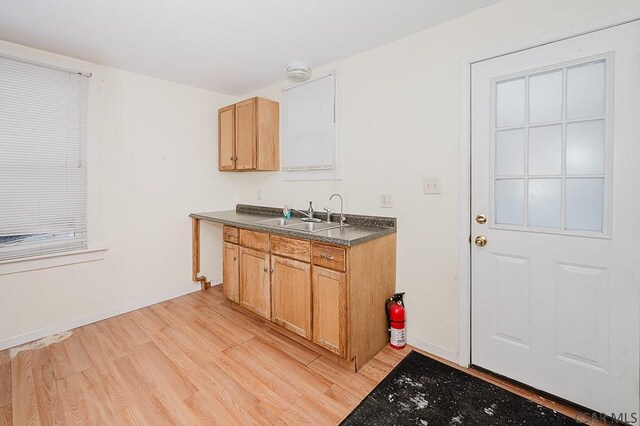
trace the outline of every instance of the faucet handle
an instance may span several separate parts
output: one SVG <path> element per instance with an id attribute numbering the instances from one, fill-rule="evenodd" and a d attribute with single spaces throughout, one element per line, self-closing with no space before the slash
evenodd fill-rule
<path id="1" fill-rule="evenodd" d="M 326 207 L 324 207 L 323 210 L 325 210 L 327 214 L 327 218 L 326 221 L 327 223 L 331 223 L 331 215 L 332 213 L 330 209 Z"/>

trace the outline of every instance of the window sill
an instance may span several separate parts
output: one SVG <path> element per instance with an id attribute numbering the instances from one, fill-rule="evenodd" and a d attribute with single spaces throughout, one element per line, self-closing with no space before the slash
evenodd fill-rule
<path id="1" fill-rule="evenodd" d="M 35 270 L 87 262 L 102 260 L 107 247 L 103 246 L 99 246 L 82 250 L 58 253 L 19 259 L 8 260 L 0 262 L 0 275 L 4 275 Z"/>
<path id="2" fill-rule="evenodd" d="M 341 180 L 341 175 L 339 171 L 335 169 L 331 170 L 317 170 L 299 171 L 295 171 L 283 170 L 283 181 L 332 181 Z"/>

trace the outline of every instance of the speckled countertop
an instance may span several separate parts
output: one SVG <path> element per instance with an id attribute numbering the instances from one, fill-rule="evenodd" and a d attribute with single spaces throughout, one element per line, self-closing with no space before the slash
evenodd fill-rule
<path id="1" fill-rule="evenodd" d="M 282 217 L 282 210 L 278 208 L 256 206 L 237 204 L 236 210 L 196 213 L 191 213 L 190 217 L 256 231 L 267 232 L 274 234 L 345 246 L 352 246 L 358 244 L 396 232 L 396 219 L 389 217 L 354 215 L 345 214 L 347 226 L 313 232 L 306 232 L 285 227 L 258 223 L 267 219 Z M 299 214 L 293 210 L 291 223 L 299 223 Z M 314 216 L 326 220 L 326 214 L 322 212 L 317 212 Z M 337 224 L 340 215 L 334 213 L 331 220 Z"/>

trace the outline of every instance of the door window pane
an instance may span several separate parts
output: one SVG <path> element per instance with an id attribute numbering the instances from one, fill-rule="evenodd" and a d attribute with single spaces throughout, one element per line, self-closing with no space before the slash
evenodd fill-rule
<path id="1" fill-rule="evenodd" d="M 524 129 L 515 129 L 496 132 L 496 175 L 500 176 L 511 175 L 522 175 L 524 172 Z"/>
<path id="2" fill-rule="evenodd" d="M 524 122 L 525 98 L 525 82 L 524 78 L 520 78 L 513 80 L 507 81 L 496 84 L 496 123 L 497 127 L 501 127 L 522 125 Z"/>
<path id="3" fill-rule="evenodd" d="M 529 175 L 558 175 L 561 173 L 562 153 L 562 125 L 555 125 L 553 126 L 534 127 L 529 129 Z"/>
<path id="4" fill-rule="evenodd" d="M 572 123 L 567 125 L 567 149 L 566 153 L 567 169 L 568 174 L 604 174 L 605 145 L 605 131 L 604 120 L 596 120 L 584 122 Z"/>
<path id="5" fill-rule="evenodd" d="M 604 178 L 572 178 L 566 180 L 566 229 L 572 230 L 591 231 L 602 231 L 603 227 L 604 182 Z"/>
<path id="6" fill-rule="evenodd" d="M 588 233 L 603 232 L 609 227 L 604 220 L 610 216 L 610 211 L 605 209 L 605 200 L 610 199 L 606 191 L 609 175 L 607 156 L 611 149 L 608 130 L 610 115 L 606 100 L 611 81 L 607 77 L 608 56 L 600 59 L 588 58 L 581 65 L 574 62 L 543 70 L 538 69 L 516 76 L 512 75 L 501 81 L 495 81 L 494 105 L 492 121 L 495 125 L 491 149 L 493 163 L 491 173 L 493 188 L 491 201 L 496 225 L 509 225 L 534 232 L 559 232 L 578 235 Z"/>
<path id="7" fill-rule="evenodd" d="M 528 226 L 533 227 L 537 227 L 554 228 L 559 229 L 561 224 L 561 179 L 529 179 L 528 184 Z"/>
<path id="8" fill-rule="evenodd" d="M 531 76 L 529 80 L 529 123 L 537 123 L 561 120 L 562 112 L 562 70 Z"/>
<path id="9" fill-rule="evenodd" d="M 523 179 L 499 179 L 495 181 L 496 219 L 496 223 L 501 224 L 516 225 L 523 226 L 524 187 Z"/>
<path id="10" fill-rule="evenodd" d="M 591 63 L 570 68 L 567 71 L 567 119 L 575 119 L 597 117 L 603 116 L 605 111 L 605 88 L 606 84 L 605 75 L 605 61 Z"/>

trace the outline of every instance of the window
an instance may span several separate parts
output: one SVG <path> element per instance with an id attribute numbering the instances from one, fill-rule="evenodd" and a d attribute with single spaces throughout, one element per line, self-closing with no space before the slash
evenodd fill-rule
<path id="1" fill-rule="evenodd" d="M 607 196 L 611 142 L 607 134 L 609 119 L 607 105 L 608 81 L 607 74 L 608 58 L 599 58 L 533 72 L 494 82 L 493 179 L 494 219 L 496 227 L 579 235 L 604 236 L 607 232 L 608 203 Z"/>
<path id="2" fill-rule="evenodd" d="M 283 119 L 284 137 L 282 151 L 282 169 L 288 172 L 286 178 L 294 180 L 326 180 L 339 178 L 339 157 L 337 127 L 338 109 L 337 82 L 336 73 L 334 72 L 320 78 L 284 90 Z"/>
<path id="3" fill-rule="evenodd" d="M 79 250 L 87 248 L 87 125 L 89 81 L 88 75 L 0 56 L 0 262 L 54 253 Z"/>

